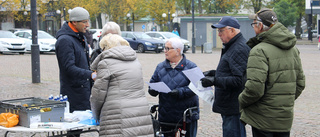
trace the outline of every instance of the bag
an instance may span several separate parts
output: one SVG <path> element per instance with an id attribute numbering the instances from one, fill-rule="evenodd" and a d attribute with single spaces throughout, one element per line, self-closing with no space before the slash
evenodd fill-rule
<path id="1" fill-rule="evenodd" d="M 15 114 L 9 113 L 1 113 L 0 116 L 0 125 L 6 127 L 11 127 L 16 126 L 19 122 L 19 116 Z"/>

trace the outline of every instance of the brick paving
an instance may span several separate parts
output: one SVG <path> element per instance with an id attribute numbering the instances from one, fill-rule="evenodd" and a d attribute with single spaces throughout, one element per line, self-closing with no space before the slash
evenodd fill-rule
<path id="1" fill-rule="evenodd" d="M 22 55 L 14 54 L 0 54 L 0 63 L 2 64 L 0 68 L 0 100 L 21 98 L 28 97 L 39 97 L 46 98 L 51 94 L 55 95 L 59 94 L 59 72 L 56 58 L 53 53 L 40 54 L 40 61 L 41 83 L 35 84 L 32 83 L 31 68 L 31 55 L 29 54 Z M 291 131 L 291 137 L 316 137 L 320 136 L 320 108 L 319 110 L 320 104 L 319 98 L 320 94 L 320 82 L 320 52 L 317 47 L 316 42 L 304 44 L 299 41 L 301 45 L 296 45 L 300 50 L 302 62 L 306 77 L 306 87 L 301 96 L 297 100 L 295 104 L 295 112 L 292 130 Z M 207 104 L 200 100 L 200 119 L 198 125 L 198 137 L 222 137 L 221 121 L 222 122 L 220 115 L 212 112 L 210 104 Z M 198 49 L 194 55 L 189 50 L 186 54 L 186 57 L 197 64 L 201 69 L 203 71 L 216 68 L 220 57 L 220 49 L 216 49 L 210 54 L 201 53 Z M 157 64 L 164 60 L 164 53 L 157 54 L 150 52 L 148 53 L 138 53 L 138 57 L 143 67 L 143 73 L 144 81 L 149 81 L 150 78 Z M 157 104 L 157 98 L 152 97 L 147 94 L 147 85 L 145 85 L 145 89 L 150 105 Z M 22 133 L 10 133 L 8 137 L 18 137 L 31 136 L 30 134 Z M 80 136 L 84 137 L 94 137 L 99 135 L 96 133 L 87 133 Z M 248 137 L 252 136 L 250 126 L 246 125 Z M 0 130 L 0 136 L 4 136 L 5 132 L 6 131 Z M 35 136 L 44 136 L 47 134 L 37 134 Z"/>

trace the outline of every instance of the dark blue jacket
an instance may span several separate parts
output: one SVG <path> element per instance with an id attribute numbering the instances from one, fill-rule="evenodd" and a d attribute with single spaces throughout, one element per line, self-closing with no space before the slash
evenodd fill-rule
<path id="1" fill-rule="evenodd" d="M 55 47 L 56 49 L 56 56 L 58 61 L 60 73 L 60 93 L 68 96 L 68 100 L 70 104 L 70 112 L 73 112 L 75 110 L 85 110 L 90 109 L 90 105 L 89 98 L 91 94 L 91 76 L 92 72 L 89 67 L 89 51 L 87 43 L 85 41 L 87 40 L 83 37 L 83 33 L 76 33 L 68 26 L 68 22 L 63 24 L 62 28 L 58 31 L 56 36 L 57 40 Z"/>
<path id="2" fill-rule="evenodd" d="M 150 81 L 150 83 L 160 82 L 164 82 L 171 90 L 175 89 L 179 90 L 179 97 L 177 98 L 171 96 L 166 93 L 159 93 L 159 121 L 163 122 L 174 123 L 178 122 L 182 123 L 183 113 L 186 109 L 195 106 L 199 107 L 199 100 L 197 95 L 192 91 L 188 88 L 190 82 L 188 78 L 184 75 L 182 71 L 197 67 L 196 64 L 186 59 L 183 54 L 183 58 L 177 66 L 173 69 L 170 64 L 169 60 L 166 60 L 158 64 L 154 73 Z M 196 114 L 192 117 L 192 121 L 199 120 L 199 109 L 195 111 Z M 187 121 L 190 122 L 190 119 Z"/>
<path id="3" fill-rule="evenodd" d="M 220 60 L 216 70 L 215 77 L 215 100 L 212 108 L 213 112 L 219 113 L 223 115 L 229 115 L 240 114 L 239 110 L 239 106 L 238 97 L 244 88 L 244 85 L 246 81 L 246 70 L 248 57 L 250 50 L 249 46 L 246 44 L 247 40 L 243 36 L 241 32 L 234 37 L 227 43 L 225 43 L 222 52 Z"/>

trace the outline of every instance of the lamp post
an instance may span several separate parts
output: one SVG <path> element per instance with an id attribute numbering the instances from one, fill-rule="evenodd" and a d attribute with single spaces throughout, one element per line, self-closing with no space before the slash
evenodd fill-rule
<path id="1" fill-rule="evenodd" d="M 132 31 L 134 31 L 134 13 L 132 13 Z M 129 14 L 128 12 L 127 17 L 130 18 L 131 16 L 130 12 Z"/>
<path id="2" fill-rule="evenodd" d="M 310 26 L 308 28 L 308 40 L 311 40 L 312 43 L 312 16 L 313 12 L 312 7 L 313 0 L 310 0 L 310 2 L 311 14 L 309 16 L 309 24 Z"/>
<path id="3" fill-rule="evenodd" d="M 24 20 L 23 27 L 26 28 L 26 18 L 28 17 L 25 17 Z M 28 15 L 27 11 L 25 11 L 23 12 L 24 16 L 27 16 Z"/>
<path id="4" fill-rule="evenodd" d="M 166 13 L 163 13 L 162 16 L 164 18 L 166 18 Z"/>

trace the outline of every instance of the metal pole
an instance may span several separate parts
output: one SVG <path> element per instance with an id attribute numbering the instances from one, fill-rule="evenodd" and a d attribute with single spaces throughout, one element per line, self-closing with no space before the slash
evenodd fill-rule
<path id="1" fill-rule="evenodd" d="M 36 0 L 30 0 L 31 2 L 31 19 L 32 37 L 31 53 L 32 67 L 32 83 L 40 83 L 40 55 L 38 42 L 37 29 L 37 22 L 36 5 Z"/>
<path id="2" fill-rule="evenodd" d="M 133 32 L 134 30 L 134 13 L 132 11 L 132 15 L 133 25 Z"/>
<path id="3" fill-rule="evenodd" d="M 170 24 L 171 26 L 170 21 L 170 11 L 168 9 L 168 31 L 171 32 L 171 29 Z"/>
<path id="4" fill-rule="evenodd" d="M 192 0 L 192 53 L 195 53 L 195 40 L 194 27 L 194 0 Z"/>
<path id="5" fill-rule="evenodd" d="M 309 24 L 310 26 L 308 28 L 308 40 L 311 40 L 312 42 L 312 13 L 313 15 L 312 10 L 312 0 L 310 0 L 311 14 L 309 16 Z"/>

